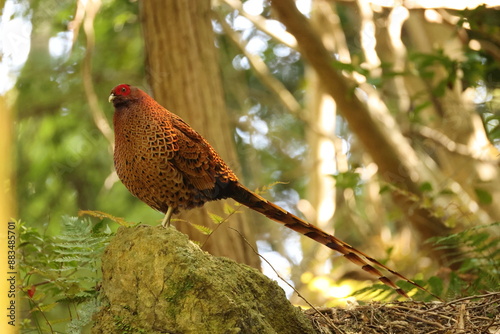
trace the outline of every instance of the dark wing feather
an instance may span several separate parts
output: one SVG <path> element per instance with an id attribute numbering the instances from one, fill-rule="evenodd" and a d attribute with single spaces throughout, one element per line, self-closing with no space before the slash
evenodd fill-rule
<path id="1" fill-rule="evenodd" d="M 179 117 L 172 113 L 172 124 L 177 140 L 177 145 L 181 148 L 176 154 L 172 161 L 176 168 L 178 168 L 195 188 L 206 193 L 210 198 L 217 195 L 213 193 L 220 185 L 221 182 L 234 181 L 238 180 L 234 174 L 206 140 Z"/>

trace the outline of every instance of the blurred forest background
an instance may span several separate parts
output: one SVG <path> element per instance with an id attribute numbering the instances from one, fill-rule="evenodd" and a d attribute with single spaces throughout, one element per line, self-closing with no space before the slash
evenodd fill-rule
<path id="1" fill-rule="evenodd" d="M 65 332 L 77 332 L 90 318 L 79 313 L 83 302 L 95 302 L 95 287 L 99 280 L 99 265 L 96 253 L 120 225 L 111 219 L 75 218 L 80 210 L 95 210 L 136 223 L 157 224 L 163 216 L 132 196 L 119 181 L 113 169 L 112 107 L 107 101 L 111 88 L 125 82 L 145 89 L 170 110 L 177 113 L 212 143 L 250 189 L 265 188 L 264 196 L 408 276 L 431 283 L 435 292 L 446 297 L 480 292 L 498 275 L 500 226 L 492 224 L 500 220 L 500 176 L 498 167 L 500 134 L 500 10 L 491 6 L 466 6 L 468 1 L 442 1 L 431 7 L 418 1 L 391 2 L 362 0 L 330 1 L 294 1 L 226 0 L 193 4 L 179 0 L 141 2 L 137 1 L 93 0 L 80 1 L 8 0 L 2 4 L 0 58 L 2 175 L 2 220 L 20 219 L 23 300 L 26 306 L 22 321 L 26 332 L 53 329 L 47 319 L 58 318 L 74 323 Z M 180 217 L 193 224 L 206 225 L 213 231 L 209 238 L 183 220 L 175 224 L 215 255 L 225 255 L 257 267 L 260 261 L 249 246 L 254 244 L 275 270 L 263 263 L 264 272 L 279 281 L 276 272 L 315 305 L 330 305 L 347 296 L 372 278 L 327 249 L 243 208 L 226 218 L 237 206 L 229 200 L 232 210 L 221 202 L 198 213 L 186 213 Z M 289 286 L 280 282 L 294 304 L 305 304 Z M 232 230 L 216 226 L 219 215 L 227 226 L 239 229 L 249 243 Z M 441 237 L 439 247 L 427 241 L 433 237 Z M 496 270 L 481 276 L 477 268 Z M 75 236 L 89 235 L 84 244 Z M 71 242 L 79 251 L 68 250 Z"/>

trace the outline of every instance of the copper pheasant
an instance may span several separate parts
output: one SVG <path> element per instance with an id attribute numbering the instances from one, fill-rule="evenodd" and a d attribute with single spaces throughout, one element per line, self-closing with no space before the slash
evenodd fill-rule
<path id="1" fill-rule="evenodd" d="M 255 211 L 336 251 L 371 274 L 377 276 L 380 281 L 394 289 L 401 295 L 408 297 L 406 293 L 372 265 L 377 266 L 423 290 L 427 291 L 421 286 L 346 243 L 279 207 L 243 186 L 234 173 L 206 140 L 179 117 L 163 107 L 141 89 L 122 83 L 113 89 L 109 97 L 115 108 L 113 121 L 115 136 L 114 164 L 119 178 L 132 194 L 153 208 L 166 214 L 161 225 L 168 226 L 172 214 L 200 206 L 209 201 L 231 198 Z"/>

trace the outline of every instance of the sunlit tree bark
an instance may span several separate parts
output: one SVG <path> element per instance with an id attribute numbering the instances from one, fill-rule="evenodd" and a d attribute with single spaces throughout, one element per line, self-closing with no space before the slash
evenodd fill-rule
<path id="1" fill-rule="evenodd" d="M 13 163 L 12 148 L 12 126 L 13 124 L 11 112 L 12 110 L 8 104 L 7 99 L 10 95 L 0 96 L 0 113 L 1 117 L 0 122 L 0 184 L 2 185 L 0 192 L 0 220 L 2 228 L 0 232 L 0 240 L 5 241 L 4 250 L 0 256 L 1 263 L 0 268 L 2 271 L 4 279 L 0 281 L 0 288 L 3 291 L 9 291 L 10 282 L 6 278 L 5 273 L 14 271 L 8 268 L 8 264 L 10 263 L 7 251 L 10 245 L 15 246 L 8 241 L 14 241 L 13 237 L 18 236 L 18 231 L 11 219 L 15 217 L 15 212 L 14 193 L 15 185 L 12 172 Z M 11 334 L 15 333 L 14 326 L 10 326 L 5 322 L 0 327 L 4 333 Z M 20 302 L 10 298 L 2 298 L 0 305 L 5 309 L 9 309 L 11 301 Z"/>

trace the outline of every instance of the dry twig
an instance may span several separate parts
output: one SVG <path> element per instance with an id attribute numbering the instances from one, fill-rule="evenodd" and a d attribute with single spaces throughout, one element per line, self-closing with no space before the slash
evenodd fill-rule
<path id="1" fill-rule="evenodd" d="M 438 334 L 481 334 L 485 333 L 490 334 L 500 333 L 500 291 L 476 296 L 465 297 L 444 303 L 432 302 L 428 303 L 408 301 L 402 302 L 392 302 L 387 304 L 373 303 L 349 309 L 319 309 L 323 316 L 329 317 L 336 327 L 329 330 L 336 334 L 337 327 L 346 333 L 358 333 L 369 334 L 382 333 L 405 334 L 427 334 L 431 333 Z M 325 333 L 325 323 L 319 328 L 317 324 L 317 310 L 309 310 L 305 313 L 312 319 L 319 332 Z"/>

